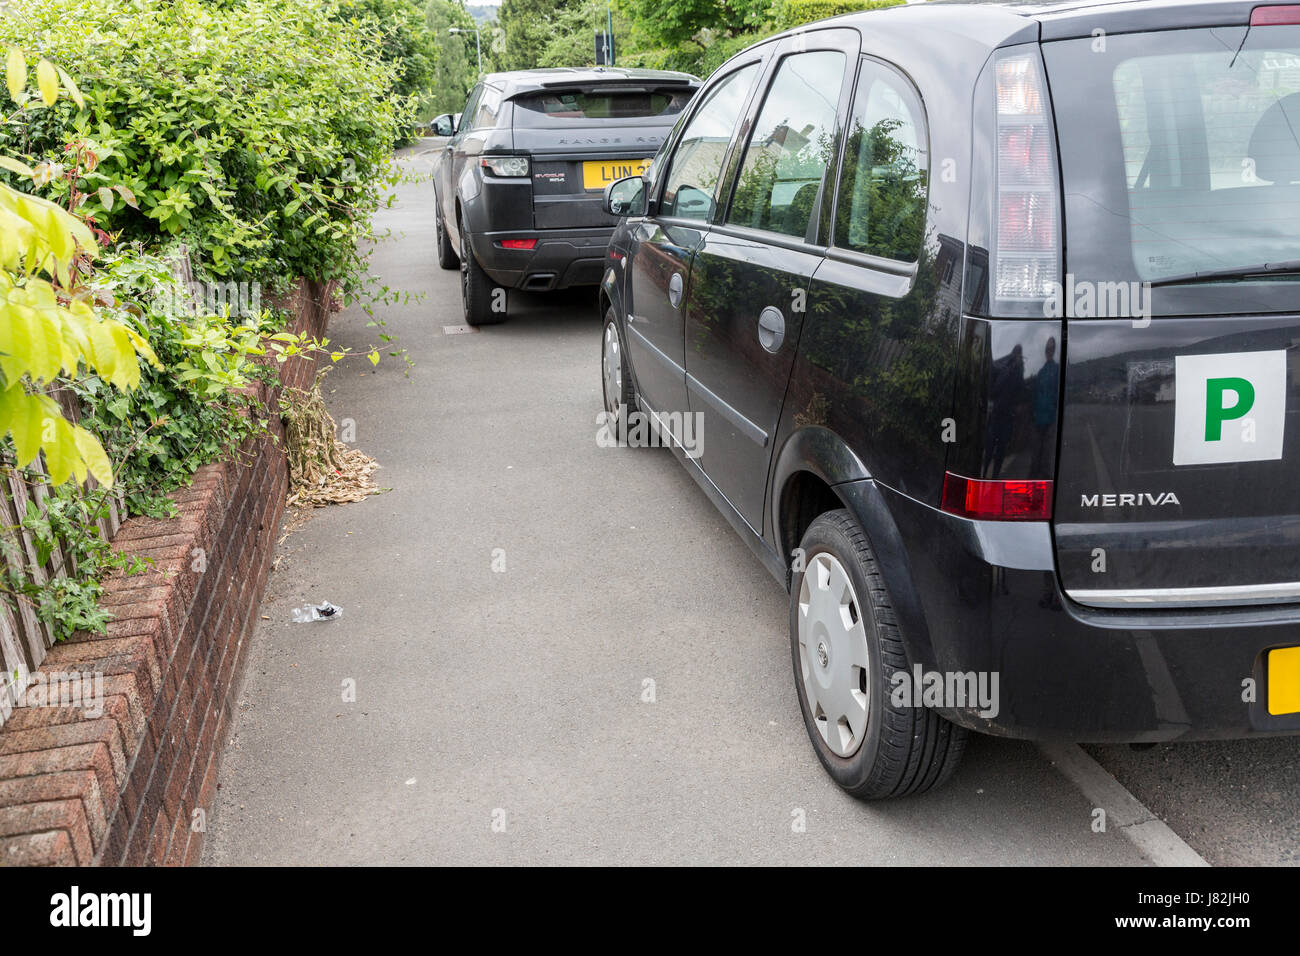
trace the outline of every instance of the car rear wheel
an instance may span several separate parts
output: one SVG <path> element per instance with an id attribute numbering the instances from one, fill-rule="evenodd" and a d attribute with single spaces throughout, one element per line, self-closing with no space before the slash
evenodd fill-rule
<path id="1" fill-rule="evenodd" d="M 628 416 L 635 408 L 635 396 L 617 327 L 614 308 L 606 309 L 604 330 L 602 340 L 602 379 L 604 406 L 611 429 L 620 440 L 627 434 Z"/>
<path id="2" fill-rule="evenodd" d="M 457 268 L 460 260 L 452 246 L 449 236 L 446 230 L 439 199 L 435 198 L 435 218 L 438 258 L 438 264 L 443 269 L 449 270 Z"/>
<path id="3" fill-rule="evenodd" d="M 799 701 L 807 730 L 821 762 L 833 779 L 850 794 L 861 799 L 882 799 L 924 792 L 942 783 L 956 770 L 968 733 L 929 708 L 893 703 L 891 677 L 898 672 L 910 673 L 910 664 L 894 618 L 890 596 L 865 535 L 846 510 L 823 513 L 811 524 L 801 542 L 803 570 L 795 572 L 791 594 L 790 628 L 793 663 Z"/>
<path id="4" fill-rule="evenodd" d="M 458 220 L 460 239 L 460 267 L 464 316 L 467 324 L 474 327 L 503 323 L 507 317 L 506 289 L 493 282 L 473 255 L 463 220 Z"/>

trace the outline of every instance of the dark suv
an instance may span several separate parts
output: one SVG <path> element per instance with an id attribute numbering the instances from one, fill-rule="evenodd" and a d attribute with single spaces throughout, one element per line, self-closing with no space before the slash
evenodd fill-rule
<path id="1" fill-rule="evenodd" d="M 1300 733 L 1300 5 L 1140 2 L 1021 5 L 925 3 L 839 18 L 768 40 L 733 58 L 709 79 L 647 173 L 609 186 L 606 207 L 627 217 L 613 237 L 601 292 L 605 410 L 630 435 L 640 415 L 673 444 L 684 465 L 790 594 L 790 641 L 799 702 L 817 755 L 835 780 L 858 797 L 891 797 L 929 789 L 953 771 L 968 730 L 1036 740 L 1151 741 Z"/>
<path id="2" fill-rule="evenodd" d="M 450 115 L 435 118 L 433 132 L 451 136 L 434 166 L 438 254 L 441 268 L 461 268 L 466 323 L 475 326 L 503 322 L 507 315 L 506 289 L 538 291 L 599 284 L 604 254 L 617 219 L 602 210 L 601 196 L 606 184 L 644 169 L 699 85 L 697 78 L 679 72 L 611 68 L 534 70 L 486 75 L 474 89 L 453 133 Z"/>

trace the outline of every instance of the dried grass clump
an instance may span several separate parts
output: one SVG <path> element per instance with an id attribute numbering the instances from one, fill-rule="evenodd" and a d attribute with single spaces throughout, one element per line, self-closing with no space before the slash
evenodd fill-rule
<path id="1" fill-rule="evenodd" d="M 379 466 L 375 459 L 336 439 L 336 424 L 324 406 L 320 385 L 329 369 L 328 365 L 319 372 L 310 390 L 286 388 L 280 401 L 285 428 L 285 445 L 290 468 L 290 493 L 286 505 L 301 507 L 356 502 L 383 491 L 374 481 L 373 474 Z"/>

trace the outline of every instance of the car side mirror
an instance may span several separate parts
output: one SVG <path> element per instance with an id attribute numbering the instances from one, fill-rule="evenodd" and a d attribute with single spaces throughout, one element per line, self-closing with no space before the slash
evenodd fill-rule
<path id="1" fill-rule="evenodd" d="M 451 114 L 443 114 L 434 118 L 430 124 L 430 129 L 433 135 L 446 137 L 453 135 L 454 131 L 453 120 Z"/>
<path id="2" fill-rule="evenodd" d="M 452 127 L 453 131 L 458 130 L 460 126 L 463 113 L 459 113 L 452 114 Z"/>
<path id="3" fill-rule="evenodd" d="M 634 217 L 646 215 L 647 209 L 645 182 L 639 175 L 615 181 L 606 187 L 601 208 L 607 213 L 618 217 L 630 216 Z"/>

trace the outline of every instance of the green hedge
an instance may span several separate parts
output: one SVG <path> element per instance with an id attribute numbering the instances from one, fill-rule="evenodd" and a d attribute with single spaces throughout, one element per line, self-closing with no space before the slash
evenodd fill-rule
<path id="1" fill-rule="evenodd" d="M 29 57 L 45 56 L 77 77 L 86 101 L 85 110 L 64 102 L 51 109 L 25 111 L 0 131 L 0 152 L 24 156 L 31 162 L 60 159 L 69 141 L 89 140 L 100 163 L 79 187 L 92 198 L 79 209 L 106 230 L 153 247 L 172 240 L 185 240 L 201 268 L 215 276 L 273 282 L 302 275 L 323 279 L 361 275 L 357 246 L 385 194 L 392 171 L 390 148 L 405 120 L 405 101 L 391 94 L 396 72 L 379 58 L 382 40 L 371 20 L 353 18 L 336 0 L 236 0 L 220 4 L 196 0 L 13 0 L 0 18 L 0 43 L 23 47 Z M 101 203 L 97 188 L 123 185 L 138 199 L 138 210 L 120 202 Z M 70 187 L 57 181 L 42 194 L 61 201 Z"/>

